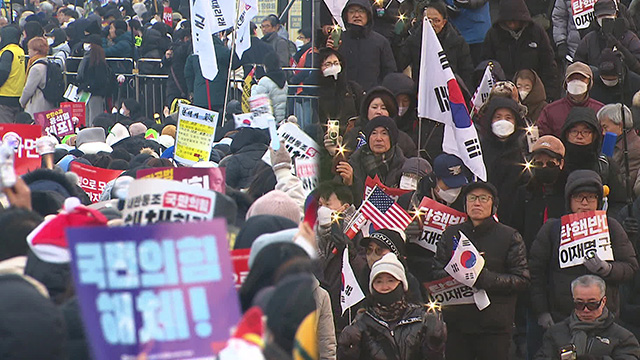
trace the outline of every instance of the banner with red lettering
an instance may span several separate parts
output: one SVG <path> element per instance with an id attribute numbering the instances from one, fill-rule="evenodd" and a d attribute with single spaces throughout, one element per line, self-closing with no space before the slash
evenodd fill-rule
<path id="1" fill-rule="evenodd" d="M 249 272 L 248 262 L 251 249 L 239 249 L 231 251 L 231 257 L 234 271 L 233 275 L 236 289 L 239 289 L 244 282 Z"/>
<path id="2" fill-rule="evenodd" d="M 142 169 L 137 171 L 136 176 L 138 179 L 143 178 L 152 178 L 174 180 L 180 181 L 186 184 L 194 185 L 207 190 L 212 190 L 225 194 L 225 168 L 196 168 L 188 167 L 168 168 L 162 168 Z"/>
<path id="3" fill-rule="evenodd" d="M 72 118 L 71 113 L 67 110 L 60 108 L 43 112 L 35 113 L 34 118 L 35 122 L 43 128 L 43 134 L 51 134 L 60 137 L 75 133 L 75 128 L 77 124 L 74 124 Z"/>
<path id="4" fill-rule="evenodd" d="M 421 237 L 416 243 L 422 247 L 435 253 L 437 244 L 446 228 L 451 225 L 455 225 L 466 221 L 466 214 L 458 211 L 425 196 L 419 206 L 419 212 L 423 231 Z"/>
<path id="5" fill-rule="evenodd" d="M 100 202 L 100 197 L 107 183 L 122 174 L 123 170 L 113 170 L 100 168 L 76 162 L 71 162 L 70 171 L 76 174 L 79 178 L 79 186 L 86 192 L 93 203 Z"/>
<path id="6" fill-rule="evenodd" d="M 567 268 L 583 264 L 586 259 L 592 258 L 596 255 L 602 260 L 610 261 L 614 260 L 609 231 L 606 211 L 597 210 L 588 212 L 568 214 L 561 218 L 561 236 L 559 250 L 559 260 L 560 268 Z"/>
<path id="7" fill-rule="evenodd" d="M 0 137 L 3 143 L 8 142 L 15 149 L 14 166 L 14 170 L 17 176 L 23 175 L 30 171 L 40 168 L 41 162 L 40 156 L 36 150 L 36 141 L 42 134 L 42 127 L 39 125 L 15 124 L 0 124 Z"/>
<path id="8" fill-rule="evenodd" d="M 436 302 L 440 305 L 445 306 L 451 305 L 474 304 L 474 298 L 473 296 L 474 292 L 472 288 L 457 281 L 453 277 L 449 276 L 435 281 L 423 284 L 429 293 L 430 300 Z"/>
<path id="9" fill-rule="evenodd" d="M 577 29 L 585 29 L 589 27 L 591 23 L 595 18 L 594 7 L 596 0 L 571 0 L 571 5 L 573 17 L 573 20 Z"/>
<path id="10" fill-rule="evenodd" d="M 86 104 L 83 102 L 61 102 L 60 105 L 61 109 L 68 111 L 71 115 L 72 120 L 76 126 L 80 128 L 86 126 Z"/>

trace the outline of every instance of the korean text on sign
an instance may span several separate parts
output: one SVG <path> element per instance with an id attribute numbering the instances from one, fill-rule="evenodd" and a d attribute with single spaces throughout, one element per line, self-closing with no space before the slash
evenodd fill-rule
<path id="1" fill-rule="evenodd" d="M 175 150 L 175 159 L 179 162 L 189 165 L 199 161 L 208 161 L 210 156 L 218 119 L 218 113 L 190 105 L 180 104 L 178 115 L 178 120 Z"/>
<path id="2" fill-rule="evenodd" d="M 585 260 L 593 257 L 597 254 L 600 259 L 610 261 L 614 260 L 613 252 L 611 244 L 606 212 L 599 210 L 588 212 L 571 214 L 561 217 L 561 236 L 559 250 L 559 260 L 560 268 L 566 268 L 583 264 Z"/>
<path id="3" fill-rule="evenodd" d="M 419 212 L 421 216 L 423 227 L 422 235 L 416 244 L 435 253 L 438 241 L 441 239 L 442 234 L 447 227 L 451 225 L 455 225 L 464 222 L 467 215 L 429 198 L 424 197 L 419 207 Z"/>
<path id="4" fill-rule="evenodd" d="M 69 229 L 67 233 L 72 259 L 72 270 L 85 328 L 97 360 L 133 358 L 142 355 L 146 358 L 179 359 L 193 359 L 214 355 L 210 345 L 214 341 L 226 341 L 230 329 L 239 320 L 239 307 L 231 270 L 231 262 L 226 245 L 226 228 L 224 220 L 216 219 L 198 227 L 181 224 L 160 224 L 156 226 L 111 228 L 102 227 Z"/>
<path id="5" fill-rule="evenodd" d="M 121 170 L 115 170 L 105 169 L 84 164 L 77 162 L 71 162 L 70 171 L 76 174 L 79 180 L 79 185 L 87 194 L 89 196 L 92 203 L 100 202 L 101 193 L 102 194 L 107 183 L 113 180 L 123 173 Z"/>
<path id="6" fill-rule="evenodd" d="M 571 5 L 573 17 L 573 20 L 577 29 L 579 30 L 588 28 L 591 23 L 595 18 L 594 8 L 595 0 L 571 0 Z"/>
<path id="7" fill-rule="evenodd" d="M 472 304 L 474 303 L 473 292 L 472 288 L 457 281 L 451 277 L 446 277 L 442 279 L 424 284 L 429 293 L 430 300 L 438 303 L 442 305 L 451 305 Z"/>
<path id="8" fill-rule="evenodd" d="M 42 127 L 39 125 L 13 124 L 0 124 L 0 137 L 3 143 L 8 142 L 15 149 L 14 166 L 14 170 L 18 176 L 23 175 L 32 170 L 39 168 L 41 163 L 40 155 L 36 151 L 36 139 L 42 135 Z"/>

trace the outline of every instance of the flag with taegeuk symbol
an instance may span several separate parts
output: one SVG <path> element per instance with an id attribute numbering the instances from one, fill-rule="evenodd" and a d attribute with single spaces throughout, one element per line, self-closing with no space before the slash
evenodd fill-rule
<path id="1" fill-rule="evenodd" d="M 369 195 L 362 204 L 361 209 L 363 215 L 370 220 L 376 230 L 381 229 L 399 229 L 404 231 L 412 220 L 411 216 L 388 195 L 381 189 L 379 187 L 375 186 Z"/>

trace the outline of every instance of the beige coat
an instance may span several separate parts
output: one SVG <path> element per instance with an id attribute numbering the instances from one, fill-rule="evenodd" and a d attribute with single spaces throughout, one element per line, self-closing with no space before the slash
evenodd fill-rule
<path id="1" fill-rule="evenodd" d="M 53 109 L 54 105 L 47 101 L 44 97 L 44 95 L 41 89 L 44 89 L 46 82 L 47 65 L 42 63 L 38 63 L 33 65 L 28 75 L 22 95 L 19 100 L 20 103 L 24 110 L 32 116 L 36 113 Z"/>
<path id="2" fill-rule="evenodd" d="M 321 360 L 336 360 L 336 348 L 337 347 L 331 302 L 329 294 L 325 289 L 321 288 L 319 283 L 316 279 L 313 293 L 318 313 L 317 336 L 318 340 L 319 358 Z"/>

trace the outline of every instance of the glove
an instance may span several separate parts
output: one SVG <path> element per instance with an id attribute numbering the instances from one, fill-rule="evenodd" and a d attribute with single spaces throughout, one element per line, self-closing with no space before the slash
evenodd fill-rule
<path id="1" fill-rule="evenodd" d="M 555 324 L 552 317 L 550 313 L 546 312 L 541 314 L 538 317 L 538 324 L 546 330 Z"/>
<path id="2" fill-rule="evenodd" d="M 290 169 L 292 164 L 291 157 L 287 151 L 283 141 L 281 141 L 279 149 L 276 151 L 270 149 L 271 153 L 271 157 L 272 167 L 274 171 L 286 167 Z"/>
<path id="3" fill-rule="evenodd" d="M 638 234 L 640 226 L 638 220 L 632 217 L 627 217 L 623 222 L 622 224 L 624 229 L 628 236 L 629 238 L 634 237 Z"/>
<path id="4" fill-rule="evenodd" d="M 418 219 L 414 219 L 407 227 L 405 230 L 405 233 L 407 237 L 407 241 L 409 241 L 409 239 L 419 239 L 422 233 L 422 230 L 419 223 Z"/>
<path id="5" fill-rule="evenodd" d="M 443 349 L 445 345 L 447 337 L 447 328 L 446 324 L 442 319 L 442 317 L 439 311 L 427 311 L 423 318 L 423 324 L 426 328 L 426 334 L 427 344 L 429 348 L 433 350 L 438 351 Z"/>
<path id="6" fill-rule="evenodd" d="M 563 41 L 563 42 L 558 43 L 556 47 L 557 47 L 557 54 L 559 59 L 565 59 L 566 55 L 568 55 L 568 48 L 567 43 Z"/>
<path id="7" fill-rule="evenodd" d="M 592 258 L 585 260 L 584 265 L 589 271 L 593 273 L 602 277 L 606 277 L 611 271 L 612 265 L 605 261 L 600 259 L 597 254 Z"/>

